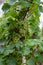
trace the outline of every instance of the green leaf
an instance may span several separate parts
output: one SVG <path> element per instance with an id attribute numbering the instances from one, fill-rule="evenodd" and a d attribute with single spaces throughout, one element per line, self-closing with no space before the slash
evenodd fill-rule
<path id="1" fill-rule="evenodd" d="M 37 51 L 35 51 L 34 54 L 34 55 L 36 58 L 41 54 Z"/>
<path id="2" fill-rule="evenodd" d="M 41 11 L 43 14 L 43 7 L 41 6 L 39 6 L 40 13 Z"/>
<path id="3" fill-rule="evenodd" d="M 32 4 L 26 1 L 19 1 L 17 2 L 12 6 L 15 8 L 19 6 L 22 8 L 29 8 L 31 5 Z"/>
<path id="4" fill-rule="evenodd" d="M 37 4 L 40 4 L 40 0 L 36 0 Z"/>
<path id="5" fill-rule="evenodd" d="M 27 65 L 34 65 L 34 59 L 33 58 L 29 58 L 31 59 L 27 60 Z"/>
<path id="6" fill-rule="evenodd" d="M 43 54 L 41 54 L 40 56 L 39 54 L 37 61 L 39 62 L 43 62 Z"/>
<path id="7" fill-rule="evenodd" d="M 0 58 L 0 65 L 4 65 L 3 61 L 4 61 L 1 55 Z"/>
<path id="8" fill-rule="evenodd" d="M 11 53 L 12 53 L 16 50 L 12 49 L 14 48 L 14 44 L 13 43 L 5 47 L 4 53 L 3 53 L 5 56 L 10 54 Z"/>
<path id="9" fill-rule="evenodd" d="M 40 39 L 33 39 L 35 40 L 31 39 L 27 39 L 25 42 L 26 45 L 33 46 L 38 45 L 42 42 L 41 41 Z"/>
<path id="10" fill-rule="evenodd" d="M 3 7 L 2 5 L 2 10 L 7 13 L 9 11 L 10 7 L 11 6 L 7 3 L 4 3 Z"/>
<path id="11" fill-rule="evenodd" d="M 30 7 L 31 4 L 29 2 L 23 1 L 21 1 L 17 3 L 19 4 L 19 5 L 24 8 L 26 7 Z"/>
<path id="12" fill-rule="evenodd" d="M 19 51 L 22 46 L 22 42 L 18 42 L 14 45 L 18 48 Z"/>
<path id="13" fill-rule="evenodd" d="M 14 9 L 11 8 L 9 12 L 8 11 L 7 16 L 12 16 L 13 18 L 17 16 L 18 15 L 18 11 L 17 13 Z"/>
<path id="14" fill-rule="evenodd" d="M 3 54 L 4 50 L 4 47 L 0 46 L 0 54 Z"/>
<path id="15" fill-rule="evenodd" d="M 14 3 L 18 0 L 8 0 L 8 3 L 11 5 L 16 4 Z"/>
<path id="16" fill-rule="evenodd" d="M 43 45 L 40 44 L 39 48 L 38 49 L 39 52 L 43 52 Z"/>
<path id="17" fill-rule="evenodd" d="M 11 56 L 6 60 L 7 65 L 16 65 L 16 61 L 15 57 Z"/>
<path id="18" fill-rule="evenodd" d="M 29 46 L 25 46 L 27 47 L 23 47 L 22 52 L 23 55 L 29 55 L 30 51 L 30 50 Z"/>

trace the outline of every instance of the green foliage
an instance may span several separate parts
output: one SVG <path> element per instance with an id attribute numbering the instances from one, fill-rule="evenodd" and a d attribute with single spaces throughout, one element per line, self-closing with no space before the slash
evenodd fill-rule
<path id="1" fill-rule="evenodd" d="M 26 60 L 26 65 L 40 65 L 41 62 L 43 62 L 43 37 L 42 39 L 43 35 L 42 36 L 41 38 L 40 34 L 40 30 L 39 25 L 40 21 L 39 16 L 40 18 L 40 12 L 43 12 L 43 7 L 40 5 L 43 4 L 42 2 L 39 1 L 41 0 L 17 0 L 19 1 L 15 0 L 9 0 L 3 4 L 2 9 L 4 12 L 3 16 L 2 17 L 1 19 L 0 17 L 0 65 L 23 65 L 22 60 L 23 56 L 25 56 Z"/>

